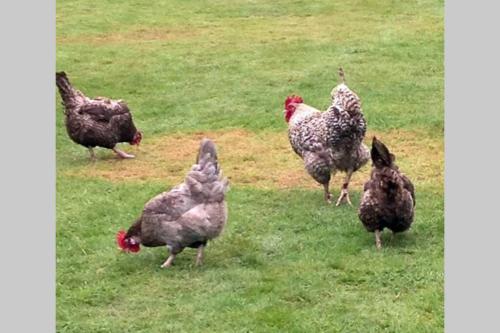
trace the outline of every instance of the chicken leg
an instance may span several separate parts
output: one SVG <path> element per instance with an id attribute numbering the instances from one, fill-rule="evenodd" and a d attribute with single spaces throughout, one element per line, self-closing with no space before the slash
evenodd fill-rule
<path id="1" fill-rule="evenodd" d="M 197 266 L 201 266 L 203 262 L 204 250 L 204 245 L 202 245 L 197 248 L 196 265 Z"/>
<path id="2" fill-rule="evenodd" d="M 379 251 L 380 250 L 382 246 L 381 241 L 381 231 L 377 229 L 376 231 L 375 229 L 375 239 L 376 247 Z"/>
<path id="3" fill-rule="evenodd" d="M 324 195 L 325 201 L 329 204 L 333 203 L 332 202 L 332 196 L 330 192 L 329 191 L 329 183 L 325 183 L 327 184 L 323 184 L 324 188 Z"/>
<path id="4" fill-rule="evenodd" d="M 94 151 L 92 147 L 88 147 L 88 149 L 90 153 L 90 160 L 91 162 L 95 162 L 96 161 L 96 157 Z"/>
<path id="5" fill-rule="evenodd" d="M 161 265 L 161 268 L 167 268 L 171 266 L 172 266 L 173 260 L 174 260 L 176 255 L 174 254 L 170 254 L 166 261 Z"/>
<path id="6" fill-rule="evenodd" d="M 336 206 L 339 206 L 341 202 L 345 201 L 343 200 L 347 201 L 348 204 L 352 206 L 352 204 L 349 197 L 348 186 L 350 181 L 351 175 L 352 177 L 353 171 L 348 169 L 346 177 L 342 186 L 341 193 L 337 201 Z"/>
<path id="7" fill-rule="evenodd" d="M 130 154 L 128 154 L 122 151 L 115 147 L 112 149 L 120 158 L 127 159 L 135 158 L 135 156 Z"/>

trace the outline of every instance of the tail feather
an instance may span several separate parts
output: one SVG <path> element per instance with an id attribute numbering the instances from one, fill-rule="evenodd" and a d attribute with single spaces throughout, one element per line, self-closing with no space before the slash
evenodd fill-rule
<path id="1" fill-rule="evenodd" d="M 77 104 L 82 102 L 86 97 L 78 90 L 73 87 L 70 82 L 65 72 L 56 72 L 56 84 L 64 104 L 66 108 L 71 107 Z"/>
<path id="2" fill-rule="evenodd" d="M 196 161 L 197 163 L 189 173 L 186 178 L 186 183 L 192 192 L 201 194 L 210 201 L 215 201 L 219 202 L 224 199 L 224 195 L 228 189 L 228 182 L 227 178 L 223 177 L 219 167 L 217 153 L 215 144 L 210 139 L 203 139 L 200 145 L 200 149 Z"/>
<path id="3" fill-rule="evenodd" d="M 203 167 L 208 163 L 212 163 L 217 165 L 218 159 L 216 147 L 214 143 L 210 140 L 206 138 L 205 138 L 201 141 L 200 146 L 200 148 L 197 156 L 196 163 Z"/>
<path id="4" fill-rule="evenodd" d="M 380 185 L 384 193 L 386 193 L 387 197 L 391 200 L 395 199 L 401 191 L 403 184 L 401 181 L 397 170 L 392 169 L 395 157 L 384 144 L 374 136 L 372 142 L 371 157 L 375 168 L 379 169 L 380 179 Z"/>
<path id="5" fill-rule="evenodd" d="M 58 88 L 60 94 L 65 104 L 66 103 L 75 95 L 75 94 L 74 90 L 69 81 L 65 72 L 57 72 L 56 75 L 56 84 Z"/>
<path id="6" fill-rule="evenodd" d="M 392 164 L 395 158 L 393 154 L 391 154 L 388 148 L 379 140 L 374 136 L 372 140 L 371 158 L 375 166 L 379 168 L 388 167 L 392 166 Z"/>
<path id="7" fill-rule="evenodd" d="M 335 108 L 346 111 L 352 113 L 361 112 L 361 102 L 358 95 L 347 86 L 343 69 L 340 67 L 338 71 L 339 76 L 342 82 L 333 88 L 331 92 L 332 104 L 329 108 L 329 110 Z"/>

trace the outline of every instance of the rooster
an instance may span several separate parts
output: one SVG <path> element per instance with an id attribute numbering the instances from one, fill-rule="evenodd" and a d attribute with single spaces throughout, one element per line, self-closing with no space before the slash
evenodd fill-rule
<path id="1" fill-rule="evenodd" d="M 176 256 L 186 247 L 197 248 L 196 265 L 200 265 L 202 261 L 204 248 L 208 241 L 218 236 L 222 232 L 227 220 L 227 208 L 225 200 L 225 194 L 228 189 L 228 178 L 223 178 L 218 163 L 215 144 L 207 139 L 202 139 L 196 162 L 182 184 L 178 185 L 168 192 L 161 193 L 146 203 L 141 216 L 127 231 L 119 231 L 117 235 L 117 243 L 123 251 L 138 252 L 141 244 L 148 247 L 166 246 L 169 251 L 169 257 L 161 266 L 162 268 L 171 266 Z"/>
<path id="2" fill-rule="evenodd" d="M 121 100 L 112 100 L 107 98 L 99 97 L 92 99 L 88 98 L 81 92 L 73 88 L 65 72 L 58 72 L 56 75 L 56 83 L 60 93 L 65 111 L 64 110 L 66 127 L 69 137 L 76 143 L 88 148 L 90 153 L 90 158 L 93 162 L 95 159 L 93 148 L 97 146 L 112 149 L 120 158 L 134 158 L 134 155 L 128 154 L 116 148 L 116 144 L 122 142 L 127 142 L 132 145 L 139 145 L 142 138 L 142 133 L 137 130 L 133 122 L 131 113 L 126 103 Z"/>
<path id="3" fill-rule="evenodd" d="M 393 233 L 402 232 L 410 228 L 414 218 L 415 196 L 414 186 L 408 178 L 398 170 L 398 166 L 394 163 L 395 157 L 381 141 L 374 137 L 372 143 L 371 156 L 373 163 L 373 167 L 370 180 L 365 183 L 358 214 L 361 221 L 367 230 L 375 233 L 376 247 L 381 249 L 381 241 L 380 236 L 384 228 L 389 228 Z"/>
<path id="4" fill-rule="evenodd" d="M 329 183 L 332 175 L 339 171 L 347 172 L 341 189 L 341 193 L 336 203 L 337 207 L 343 200 L 352 205 L 349 196 L 348 187 L 352 174 L 366 164 L 370 157 L 368 148 L 362 143 L 366 130 L 366 123 L 362 112 L 359 97 L 345 85 L 344 71 L 340 68 L 339 73 L 342 83 L 333 88 L 331 93 L 332 103 L 326 112 L 322 112 L 304 103 L 302 97 L 293 95 L 286 98 L 284 114 L 287 123 L 289 140 L 294 151 L 303 159 L 307 172 L 319 183 L 324 186 L 324 198 L 330 204 L 332 197 L 329 189 Z"/>

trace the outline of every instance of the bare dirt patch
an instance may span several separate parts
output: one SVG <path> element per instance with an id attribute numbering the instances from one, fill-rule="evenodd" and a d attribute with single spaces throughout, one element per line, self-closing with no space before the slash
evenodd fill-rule
<path id="1" fill-rule="evenodd" d="M 96 177 L 115 182 L 124 181 L 145 181 L 158 180 L 173 184 L 180 183 L 195 160 L 200 140 L 204 137 L 212 138 L 218 146 L 220 162 L 224 173 L 234 185 L 273 189 L 308 188 L 321 188 L 304 170 L 302 160 L 292 151 L 286 133 L 266 132 L 258 133 L 242 130 L 203 132 L 173 134 L 144 140 L 139 150 L 135 150 L 127 146 L 128 151 L 136 154 L 136 159 L 124 161 L 114 158 L 111 151 L 105 158 L 101 158 L 94 164 L 88 164 L 65 171 L 67 175 L 82 177 Z M 365 143 L 370 143 L 373 135 L 384 141 L 396 156 L 396 162 L 405 173 L 418 185 L 442 186 L 443 182 L 444 147 L 442 139 L 430 138 L 421 132 L 396 130 L 388 132 L 368 132 Z M 369 178 L 370 166 L 366 166 L 353 175 L 351 184 L 355 187 L 360 187 Z M 339 173 L 333 178 L 332 188 L 338 190 L 342 182 L 343 174 Z"/>

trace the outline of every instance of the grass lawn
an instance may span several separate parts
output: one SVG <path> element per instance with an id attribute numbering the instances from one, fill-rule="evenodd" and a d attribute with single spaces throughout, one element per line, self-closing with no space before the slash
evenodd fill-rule
<path id="1" fill-rule="evenodd" d="M 62 0 L 57 2 L 57 70 L 65 70 L 74 84 L 88 95 L 126 99 L 144 136 L 140 149 L 123 145 L 124 150 L 137 154 L 136 160 L 118 161 L 109 150 L 99 149 L 97 164 L 89 163 L 86 149 L 71 142 L 66 133 L 60 104 L 57 111 L 57 332 L 433 332 L 443 331 L 444 319 L 443 253 L 444 249 L 443 144 L 444 114 L 443 1 L 258 1 L 160 1 Z M 282 112 L 284 98 L 293 92 L 302 95 L 307 103 L 322 109 L 327 108 L 339 65 L 344 67 L 349 86 L 360 95 L 369 129 L 367 144 L 375 133 L 395 153 L 401 169 L 415 182 L 417 193 L 416 219 L 410 231 L 391 240 L 388 232 L 383 236 L 383 251 L 375 250 L 373 234 L 366 232 L 357 217 L 360 191 L 369 174 L 369 165 L 353 176 L 351 194 L 354 206 L 328 207 L 322 200 L 322 188 L 309 178 L 288 143 Z M 208 245 L 204 267 L 193 267 L 195 250 L 186 249 L 169 270 L 158 268 L 167 255 L 166 248 L 144 248 L 137 255 L 120 254 L 113 239 L 117 230 L 129 227 L 149 198 L 181 182 L 194 160 L 200 137 L 209 136 L 218 144 L 222 169 L 232 182 L 228 195 L 229 221 L 224 234 Z M 338 197 L 342 175 L 333 178 L 334 198 Z"/>

